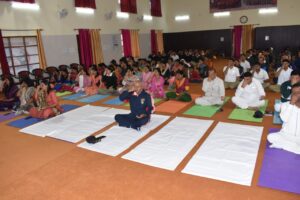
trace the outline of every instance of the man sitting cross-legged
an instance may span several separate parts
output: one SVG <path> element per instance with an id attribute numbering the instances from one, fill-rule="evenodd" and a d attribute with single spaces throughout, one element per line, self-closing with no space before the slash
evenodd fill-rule
<path id="1" fill-rule="evenodd" d="M 281 109 L 280 116 L 283 122 L 282 128 L 278 133 L 270 134 L 267 139 L 271 143 L 270 147 L 282 149 L 298 154 L 300 154 L 300 81 L 292 86 L 292 93 L 290 102 L 286 102 L 281 105 Z"/>
<path id="2" fill-rule="evenodd" d="M 225 95 L 225 91 L 224 84 L 223 80 L 218 77 L 217 77 L 215 69 L 211 68 L 208 72 L 208 77 L 204 79 L 202 89 L 204 91 L 205 95 L 196 99 L 195 102 L 198 105 L 206 106 L 215 105 L 221 105 L 224 103 Z"/>
<path id="3" fill-rule="evenodd" d="M 128 100 L 129 100 L 131 112 L 130 114 L 117 114 L 115 117 L 116 122 L 121 126 L 123 127 L 132 128 L 138 130 L 144 125 L 149 122 L 150 118 L 153 108 L 152 100 L 150 94 L 144 91 L 142 84 L 142 82 L 138 80 L 134 82 L 129 85 L 129 89 L 121 93 L 120 97 L 119 97 L 121 101 Z"/>
<path id="4" fill-rule="evenodd" d="M 232 102 L 237 106 L 243 109 L 248 109 L 259 110 L 257 109 L 265 104 L 265 100 L 264 99 L 266 94 L 262 85 L 259 81 L 253 78 L 251 73 L 247 71 L 244 75 L 244 79 L 243 80 L 239 85 L 236 91 L 235 95 L 232 99 Z"/>

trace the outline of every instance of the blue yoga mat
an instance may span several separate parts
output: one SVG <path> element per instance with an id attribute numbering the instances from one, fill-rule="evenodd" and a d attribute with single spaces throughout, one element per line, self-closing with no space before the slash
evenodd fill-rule
<path id="1" fill-rule="evenodd" d="M 283 122 L 280 117 L 280 113 L 275 111 L 274 110 L 273 123 L 274 124 L 278 124 L 279 125 L 283 124 Z M 278 99 L 276 99 L 275 102 L 275 104 L 282 102 Z"/>
<path id="2" fill-rule="evenodd" d="M 119 99 L 119 97 L 116 98 L 112 99 L 105 102 L 104 103 L 104 104 L 113 105 L 121 105 L 125 103 Z"/>
<path id="3" fill-rule="evenodd" d="M 85 93 L 81 92 L 79 92 L 79 93 L 67 96 L 63 97 L 64 100 L 76 100 L 82 97 L 84 97 Z"/>
<path id="4" fill-rule="evenodd" d="M 27 117 L 26 117 L 13 121 L 7 124 L 10 126 L 18 128 L 24 128 L 26 127 L 34 124 L 44 120 L 45 119 L 42 119 L 34 118 L 29 116 Z M 64 112 L 66 112 L 70 111 L 79 107 L 80 106 L 75 105 L 65 104 L 66 105 L 62 105 L 62 107 L 64 110 Z"/>
<path id="5" fill-rule="evenodd" d="M 94 95 L 92 96 L 91 96 L 77 100 L 78 102 L 87 103 L 93 103 L 101 100 L 109 96 L 110 95 Z"/>
<path id="6" fill-rule="evenodd" d="M 281 113 L 278 112 L 274 112 L 273 123 L 274 124 L 278 124 L 279 125 L 283 124 L 283 121 L 281 119 L 279 114 Z"/>

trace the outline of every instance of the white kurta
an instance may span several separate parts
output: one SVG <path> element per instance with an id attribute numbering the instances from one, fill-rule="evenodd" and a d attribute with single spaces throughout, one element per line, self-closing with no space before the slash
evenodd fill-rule
<path id="1" fill-rule="evenodd" d="M 242 88 L 242 83 L 243 85 L 244 80 L 240 83 L 236 91 L 235 95 L 232 99 L 233 103 L 239 107 L 243 109 L 246 109 L 250 107 L 260 107 L 264 105 L 265 104 L 265 100 L 260 100 L 261 96 L 265 96 L 266 95 L 263 87 L 261 83 L 257 80 L 253 78 L 252 77 L 252 82 L 244 88 Z"/>
<path id="2" fill-rule="evenodd" d="M 262 84 L 267 80 L 269 79 L 269 75 L 268 74 L 264 69 L 260 69 L 260 71 L 258 71 L 260 72 L 252 71 L 253 75 L 253 79 L 254 78 L 260 81 L 261 84 L 262 82 Z"/>
<path id="3" fill-rule="evenodd" d="M 225 76 L 225 82 L 228 82 L 233 83 L 237 81 L 239 76 L 240 76 L 239 69 L 236 67 L 231 67 L 233 68 L 229 68 L 227 71 L 227 74 Z M 227 67 L 226 65 L 223 69 L 223 72 L 225 72 L 227 68 Z"/>
<path id="4" fill-rule="evenodd" d="M 280 85 L 287 81 L 291 80 L 290 79 L 291 74 L 292 70 L 293 69 L 289 68 L 286 70 L 282 70 L 279 75 L 278 78 L 277 84 Z M 277 70 L 277 73 L 280 69 L 279 67 Z"/>
<path id="5" fill-rule="evenodd" d="M 243 72 L 245 72 L 249 71 L 250 68 L 251 70 L 251 65 L 250 64 L 246 59 L 243 63 L 241 60 L 240 64 L 243 68 Z"/>
<path id="6" fill-rule="evenodd" d="M 300 108 L 294 105 L 292 105 L 288 102 L 282 104 L 280 116 L 283 122 L 282 129 L 277 133 L 272 134 L 268 135 L 268 140 L 271 144 L 271 146 L 270 147 L 282 149 L 298 154 L 300 154 Z"/>
<path id="7" fill-rule="evenodd" d="M 207 106 L 214 105 L 221 105 L 225 102 L 222 100 L 221 101 L 221 97 L 225 97 L 225 91 L 224 84 L 223 80 L 217 77 L 214 80 L 208 81 L 208 78 L 205 78 L 203 82 L 202 90 L 204 91 L 205 95 L 202 97 L 196 98 L 195 103 L 199 105 Z"/>

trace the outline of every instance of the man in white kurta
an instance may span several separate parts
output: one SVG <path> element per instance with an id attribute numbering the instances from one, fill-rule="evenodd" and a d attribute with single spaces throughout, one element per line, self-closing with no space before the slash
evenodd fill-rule
<path id="1" fill-rule="evenodd" d="M 246 60 L 246 56 L 242 54 L 240 57 L 240 64 L 243 68 L 243 73 L 248 72 L 251 68 L 251 67 L 250 63 Z"/>
<path id="2" fill-rule="evenodd" d="M 214 69 L 210 69 L 208 73 L 208 77 L 204 79 L 202 89 L 205 94 L 204 96 L 196 98 L 195 103 L 198 105 L 206 106 L 217 105 L 221 105 L 224 103 L 225 95 L 225 89 L 223 80 L 216 76 L 216 72 Z"/>
<path id="3" fill-rule="evenodd" d="M 270 85 L 269 88 L 272 91 L 280 93 L 280 88 L 281 84 L 282 84 L 287 81 L 291 79 L 290 78 L 292 70 L 290 66 L 289 60 L 283 60 L 282 63 L 282 67 L 278 68 L 274 76 L 278 78 L 277 84 L 275 85 Z"/>
<path id="4" fill-rule="evenodd" d="M 298 83 L 292 86 L 292 97 L 290 102 L 286 102 L 281 105 L 281 109 L 280 116 L 283 122 L 282 129 L 278 132 L 273 134 L 269 134 L 267 139 L 271 143 L 270 147 L 282 149 L 298 154 L 300 154 L 300 82 L 298 82 Z"/>
<path id="5" fill-rule="evenodd" d="M 237 106 L 243 109 L 257 109 L 265 104 L 265 100 L 264 99 L 266 94 L 262 85 L 259 81 L 253 78 L 252 79 L 252 75 L 249 71 L 244 74 L 244 78 L 243 80 L 239 85 L 236 91 L 235 95 L 232 99 L 232 102 Z"/>
<path id="6" fill-rule="evenodd" d="M 226 89 L 231 88 L 229 89 L 233 89 L 237 87 L 239 83 L 239 79 L 240 75 L 239 70 L 238 68 L 234 66 L 234 59 L 232 58 L 231 57 L 228 61 L 228 66 L 225 66 L 223 69 L 223 70 L 225 77 L 224 85 Z"/>
<path id="7" fill-rule="evenodd" d="M 269 80 L 269 76 L 267 72 L 263 69 L 261 69 L 261 65 L 258 63 L 257 63 L 253 66 L 253 70 L 250 72 L 253 74 L 253 78 L 257 79 L 263 86 L 265 88 L 269 87 L 270 85 L 267 81 Z"/>

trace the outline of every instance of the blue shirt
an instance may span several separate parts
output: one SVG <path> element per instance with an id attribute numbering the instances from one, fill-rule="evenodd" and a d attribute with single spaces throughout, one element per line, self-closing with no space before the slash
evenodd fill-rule
<path id="1" fill-rule="evenodd" d="M 134 93 L 132 92 L 124 91 L 119 97 L 120 101 L 129 100 L 131 112 L 134 116 L 141 116 L 139 115 L 144 114 L 148 117 L 150 117 L 151 114 L 153 109 L 151 97 L 148 93 L 143 90 L 139 95 L 134 95 Z"/>

